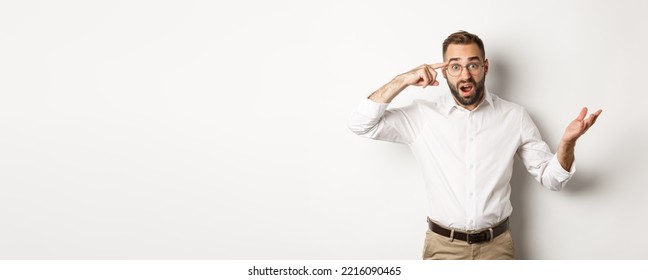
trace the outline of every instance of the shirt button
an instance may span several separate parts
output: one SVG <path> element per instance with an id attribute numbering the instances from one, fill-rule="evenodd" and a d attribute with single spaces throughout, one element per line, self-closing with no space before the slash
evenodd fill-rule
<path id="1" fill-rule="evenodd" d="M 470 169 L 473 169 L 474 165 L 472 164 L 469 165 Z"/>
<path id="2" fill-rule="evenodd" d="M 469 142 L 473 142 L 474 138 L 472 137 L 470 137 L 469 140 Z"/>
<path id="3" fill-rule="evenodd" d="M 475 193 L 471 192 L 469 194 L 470 197 L 474 196 L 474 194 Z"/>

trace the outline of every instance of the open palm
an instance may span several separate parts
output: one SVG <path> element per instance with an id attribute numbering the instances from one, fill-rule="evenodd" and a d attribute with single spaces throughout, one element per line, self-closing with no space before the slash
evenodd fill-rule
<path id="1" fill-rule="evenodd" d="M 562 140 L 566 142 L 574 142 L 582 135 L 593 125 L 600 114 L 603 111 L 599 109 L 599 110 L 591 114 L 588 118 L 584 118 L 587 114 L 588 109 L 585 106 L 581 111 L 578 117 L 569 124 L 566 129 Z"/>

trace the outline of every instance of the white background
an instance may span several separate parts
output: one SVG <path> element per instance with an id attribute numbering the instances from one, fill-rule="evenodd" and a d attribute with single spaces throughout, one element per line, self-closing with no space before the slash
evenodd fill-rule
<path id="1" fill-rule="evenodd" d="M 563 193 L 544 190 L 516 163 L 513 180 L 513 231 L 518 257 L 529 259 L 648 259 L 646 166 L 646 97 L 648 4 L 644 1 L 258 1 L 5 1 L 0 4 L 0 259 L 419 259 L 426 228 L 423 180 L 407 146 L 359 138 L 346 128 L 347 119 L 358 101 L 395 76 L 421 64 L 441 61 L 441 41 L 451 33 L 463 29 L 477 34 L 484 40 L 491 67 L 486 86 L 501 97 L 525 106 L 554 151 L 566 125 L 575 118 L 582 106 L 604 110 L 596 125 L 581 138 L 576 149 L 577 173 Z M 431 98 L 448 90 L 444 87 L 406 90 L 392 104 L 401 107 L 416 98 Z"/>

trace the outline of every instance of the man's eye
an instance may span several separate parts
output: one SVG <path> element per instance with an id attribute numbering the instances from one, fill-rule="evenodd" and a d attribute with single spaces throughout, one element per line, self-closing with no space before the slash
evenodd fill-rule
<path id="1" fill-rule="evenodd" d="M 473 64 L 469 64 L 468 67 L 469 69 L 474 70 L 478 68 L 479 67 L 478 64 L 472 63 Z"/>
<path id="2" fill-rule="evenodd" d="M 461 67 L 460 66 L 455 64 L 456 65 L 451 65 L 451 69 L 457 71 L 458 69 L 459 71 Z"/>

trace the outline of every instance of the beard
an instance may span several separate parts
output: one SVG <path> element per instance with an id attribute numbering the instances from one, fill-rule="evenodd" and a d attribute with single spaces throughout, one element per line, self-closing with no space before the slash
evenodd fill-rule
<path id="1" fill-rule="evenodd" d="M 468 80 L 464 80 L 458 81 L 456 85 L 452 85 L 448 79 L 447 81 L 448 85 L 452 94 L 459 103 L 464 106 L 468 106 L 473 105 L 480 101 L 484 95 L 485 77 L 477 84 L 471 76 Z M 460 95 L 458 85 L 463 83 L 472 83 L 475 87 L 474 94 L 467 97 L 463 97 Z"/>

